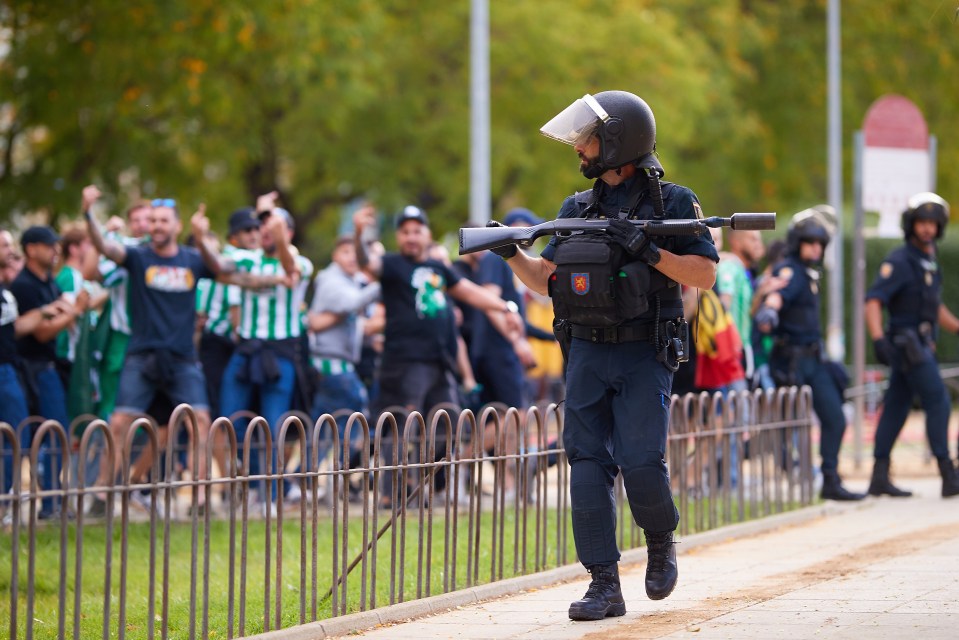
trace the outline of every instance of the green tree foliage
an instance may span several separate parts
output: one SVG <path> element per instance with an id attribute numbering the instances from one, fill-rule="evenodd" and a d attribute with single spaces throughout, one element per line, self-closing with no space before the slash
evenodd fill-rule
<path id="1" fill-rule="evenodd" d="M 117 208 L 140 196 L 175 196 L 187 211 L 203 200 L 221 225 L 231 210 L 276 187 L 299 220 L 307 248 L 327 248 L 343 204 L 368 196 L 387 213 L 410 201 L 428 208 L 440 232 L 452 230 L 467 217 L 469 162 L 469 1 L 292 0 L 226 3 L 211 0 L 15 1 L 0 5 L 0 217 L 32 211 L 74 216 L 80 188 L 91 181 L 103 186 Z M 590 186 L 577 172 L 573 151 L 537 134 L 540 126 L 582 93 L 622 87 L 644 96 L 657 114 L 659 151 L 668 177 L 693 187 L 711 214 L 744 209 L 794 211 L 826 198 L 826 0 L 775 3 L 738 0 L 609 3 L 589 0 L 490 3 L 493 214 L 521 203 L 551 217 L 566 194 Z M 951 5 L 940 2 L 846 0 L 842 3 L 844 140 L 850 140 L 870 104 L 884 93 L 901 93 L 919 104 L 939 140 L 939 167 L 955 166 L 959 149 L 950 116 L 959 88 L 954 81 L 959 41 Z M 938 185 L 945 198 L 958 201 L 956 178 L 943 171 Z M 847 182 L 852 153 L 847 144 Z"/>

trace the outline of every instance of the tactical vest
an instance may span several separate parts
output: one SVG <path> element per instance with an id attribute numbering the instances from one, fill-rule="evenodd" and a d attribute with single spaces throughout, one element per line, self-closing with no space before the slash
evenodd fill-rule
<path id="1" fill-rule="evenodd" d="M 679 316 L 682 312 L 680 289 L 676 283 L 645 263 L 628 255 L 618 243 L 611 241 L 604 231 L 585 231 L 564 237 L 558 236 L 553 261 L 557 267 L 548 282 L 548 290 L 552 300 L 556 319 L 591 327 L 612 327 L 640 316 L 650 308 L 649 300 L 657 295 L 664 294 L 671 288 L 678 303 Z M 631 200 L 632 206 L 624 209 L 616 209 L 605 204 L 600 196 L 601 185 L 591 191 L 576 193 L 575 200 L 585 218 L 638 218 L 646 207 L 653 209 L 642 186 L 638 184 L 639 191 Z M 671 183 L 663 183 L 664 188 L 671 188 Z M 672 317 L 675 313 L 670 313 L 664 317 Z"/>

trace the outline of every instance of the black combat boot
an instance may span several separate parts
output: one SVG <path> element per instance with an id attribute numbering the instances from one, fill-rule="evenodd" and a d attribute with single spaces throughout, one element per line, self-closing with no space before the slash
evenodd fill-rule
<path id="1" fill-rule="evenodd" d="M 672 531 L 664 533 L 653 533 L 645 532 L 646 538 L 648 558 L 645 580 L 645 586 L 648 597 L 652 600 L 660 600 L 669 596 L 675 588 L 678 578 L 678 570 Z"/>
<path id="2" fill-rule="evenodd" d="M 871 481 L 868 490 L 868 494 L 874 496 L 888 495 L 892 497 L 911 497 L 913 492 L 897 488 L 891 481 L 889 476 L 890 462 L 889 458 L 876 458 L 874 464 Z"/>
<path id="3" fill-rule="evenodd" d="M 571 620 L 600 620 L 608 616 L 623 616 L 626 610 L 619 579 L 618 565 L 614 563 L 609 565 L 595 565 L 586 569 L 593 576 L 586 593 L 582 599 L 575 601 L 570 605 L 568 615 Z"/>
<path id="4" fill-rule="evenodd" d="M 861 500 L 865 498 L 865 494 L 851 492 L 843 487 L 841 479 L 835 470 L 823 471 L 823 483 L 821 491 L 821 498 L 825 500 L 850 501 Z"/>
<path id="5" fill-rule="evenodd" d="M 942 497 L 947 497 L 959 495 L 959 472 L 953 464 L 952 460 L 948 458 L 939 458 L 938 461 L 939 468 L 942 479 Z"/>

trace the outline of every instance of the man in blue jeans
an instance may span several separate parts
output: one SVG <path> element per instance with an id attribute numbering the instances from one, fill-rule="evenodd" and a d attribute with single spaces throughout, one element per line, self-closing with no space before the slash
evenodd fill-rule
<path id="1" fill-rule="evenodd" d="M 270 426 L 273 439 L 272 463 L 275 469 L 281 417 L 291 409 L 295 380 L 295 362 L 297 358 L 302 327 L 300 315 L 305 293 L 313 268 L 311 262 L 297 252 L 291 243 L 294 232 L 293 218 L 286 210 L 276 207 L 276 191 L 257 199 L 257 217 L 262 220 L 261 251 L 234 251 L 229 257 L 216 257 L 205 241 L 197 243 L 209 266 L 220 269 L 228 264 L 238 273 L 253 277 L 274 279 L 269 287 L 242 289 L 238 330 L 239 342 L 223 373 L 220 403 L 221 412 L 226 416 L 249 408 L 254 392 L 258 392 L 261 412 Z M 208 221 L 195 218 L 194 237 L 199 239 L 208 229 Z M 250 474 L 261 474 L 260 456 L 254 454 L 250 461 Z M 237 424 L 238 443 L 241 448 L 248 424 L 245 420 Z M 216 261 L 225 261 L 221 267 Z"/>
<path id="2" fill-rule="evenodd" d="M 61 299 L 21 314 L 15 297 L 4 282 L 0 281 L 0 422 L 8 424 L 14 430 L 29 414 L 26 394 L 21 384 L 18 373 L 19 363 L 16 347 L 16 339 L 34 333 L 41 324 L 50 322 L 58 316 L 71 314 L 73 306 Z M 19 468 L 11 458 L 12 444 L 8 438 L 0 436 L 0 449 L 3 453 L 3 476 L 0 480 L 0 493 L 10 492 L 13 485 L 14 470 Z M 0 269 L 7 266 L 13 251 L 13 237 L 7 230 L 0 230 Z M 29 453 L 21 449 L 21 454 Z"/>
<path id="3" fill-rule="evenodd" d="M 78 295 L 75 304 L 70 305 L 61 299 L 62 293 L 53 278 L 52 271 L 59 258 L 58 235 L 48 226 L 33 226 L 24 231 L 21 241 L 25 259 L 25 266 L 10 286 L 19 313 L 25 314 L 37 309 L 46 309 L 39 324 L 16 341 L 16 352 L 23 366 L 29 407 L 45 418 L 58 421 L 66 430 L 69 426 L 65 389 L 56 368 L 56 336 L 63 330 L 73 325 L 76 319 L 86 308 L 88 296 L 84 294 Z M 40 487 L 45 490 L 53 488 L 59 475 L 59 462 L 63 453 L 56 450 L 58 441 L 52 436 L 40 445 L 37 471 L 40 475 Z M 51 498 L 45 498 L 42 502 L 40 518 L 49 517 L 56 513 L 57 502 Z M 31 446 L 33 427 L 23 434 L 21 446 L 26 454 Z M 54 315 L 50 313 L 55 309 L 60 311 Z"/>

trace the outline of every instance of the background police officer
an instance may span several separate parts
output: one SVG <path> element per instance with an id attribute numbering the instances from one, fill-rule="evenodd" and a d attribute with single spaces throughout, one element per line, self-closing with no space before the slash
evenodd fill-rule
<path id="1" fill-rule="evenodd" d="M 617 567 L 620 556 L 615 537 L 614 478 L 621 471 L 634 521 L 645 530 L 649 557 L 645 586 L 650 599 L 663 599 L 673 591 L 678 575 L 672 537 L 679 517 L 673 501 L 665 459 L 672 376 L 678 355 L 679 342 L 665 339 L 685 329 L 679 283 L 701 288 L 713 286 L 718 255 L 709 237 L 672 237 L 656 244 L 626 218 L 702 218 L 700 204 L 691 189 L 658 180 L 664 172 L 655 155 L 655 123 L 652 111 L 641 98 L 623 91 L 608 91 L 579 99 L 541 128 L 543 134 L 575 147 L 584 177 L 597 179 L 592 190 L 565 198 L 558 217 L 604 217 L 610 220 L 608 231 L 553 238 L 540 257 L 528 256 L 511 245 L 496 250 L 530 289 L 552 297 L 557 320 L 568 320 L 570 337 L 564 443 L 571 470 L 571 501 L 574 537 L 579 558 L 593 578 L 584 598 L 571 604 L 568 615 L 575 620 L 590 620 L 625 614 Z"/>
<path id="2" fill-rule="evenodd" d="M 940 374 L 934 351 L 939 326 L 950 332 L 959 332 L 959 321 L 941 301 L 942 275 L 937 259 L 936 241 L 942 237 L 949 215 L 949 205 L 937 194 L 925 192 L 912 196 L 902 216 L 905 244 L 889 253 L 881 264 L 878 275 L 866 295 L 865 317 L 878 361 L 890 367 L 890 379 L 875 437 L 874 454 L 875 462 L 869 491 L 871 495 L 910 496 L 911 492 L 899 489 L 890 481 L 889 472 L 891 450 L 912 406 L 913 396 L 918 395 L 926 415 L 926 431 L 930 447 L 937 459 L 942 479 L 942 497 L 959 495 L 959 476 L 949 456 L 947 430 L 950 408 L 950 400 Z M 883 328 L 883 306 L 889 311 L 888 324 Z"/>
<path id="3" fill-rule="evenodd" d="M 850 492 L 843 487 L 838 471 L 838 456 L 846 425 L 842 407 L 844 382 L 838 380 L 836 373 L 842 366 L 824 361 L 820 320 L 820 267 L 824 251 L 830 239 L 828 224 L 819 211 L 807 210 L 794 215 L 787 232 L 787 256 L 773 268 L 772 274 L 786 282 L 784 287 L 768 296 L 764 301 L 765 311 L 778 311 L 778 323 L 773 331 L 774 345 L 770 360 L 770 367 L 777 385 L 809 385 L 812 390 L 814 407 L 821 426 L 820 444 L 823 480 L 821 495 L 822 499 L 857 500 L 864 498 L 864 494 Z"/>

